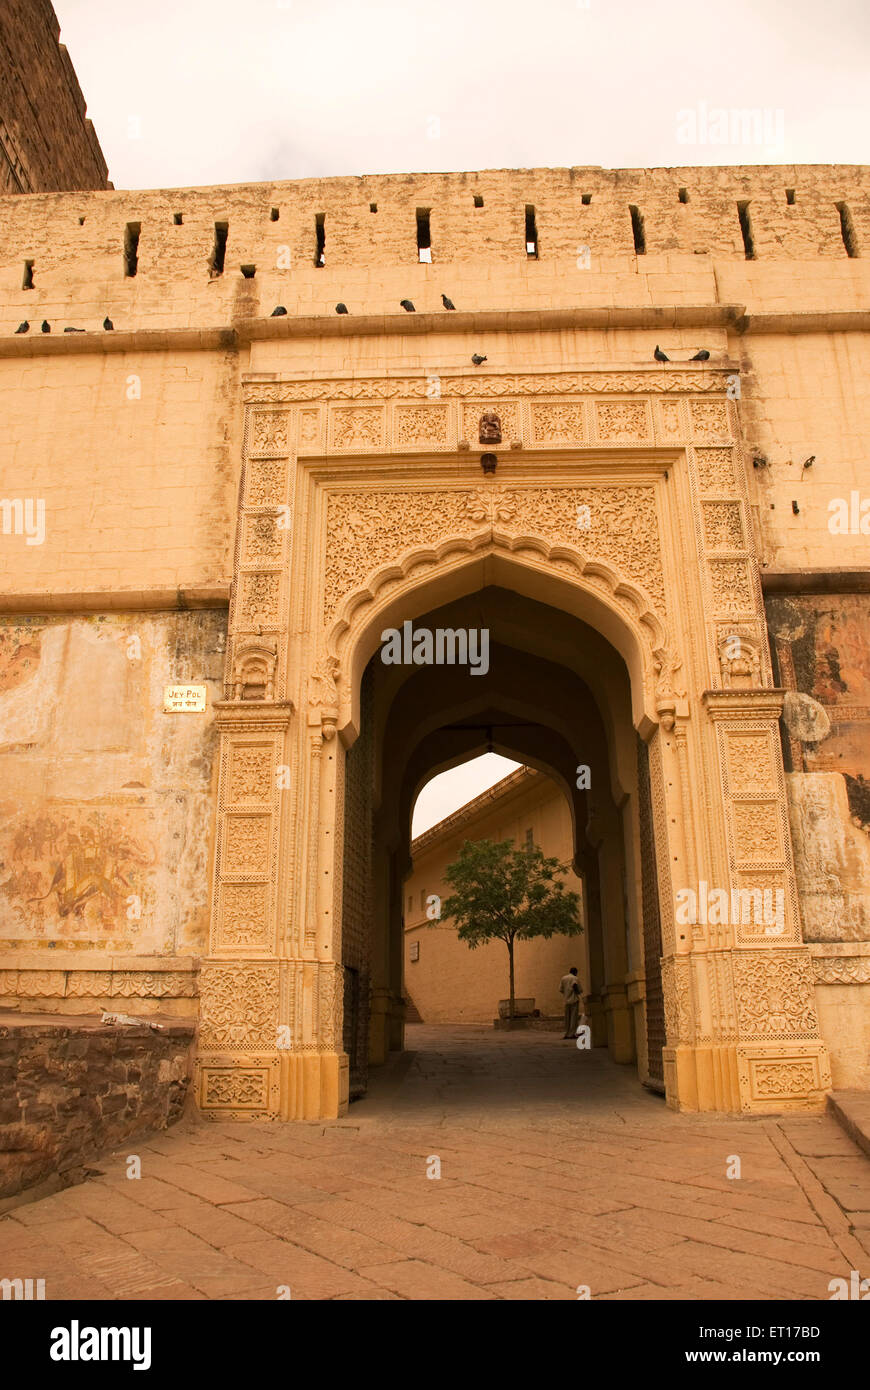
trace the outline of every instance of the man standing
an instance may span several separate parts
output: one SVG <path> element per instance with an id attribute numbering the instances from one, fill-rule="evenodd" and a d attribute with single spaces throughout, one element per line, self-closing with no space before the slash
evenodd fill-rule
<path id="1" fill-rule="evenodd" d="M 565 1029 L 564 1038 L 573 1038 L 577 1028 L 581 995 L 577 967 L 571 967 L 568 973 L 562 977 L 559 988 L 564 997 L 565 1005 Z"/>

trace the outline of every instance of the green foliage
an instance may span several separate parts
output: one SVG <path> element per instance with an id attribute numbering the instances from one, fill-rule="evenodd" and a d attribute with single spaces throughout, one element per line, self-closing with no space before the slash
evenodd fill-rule
<path id="1" fill-rule="evenodd" d="M 571 866 L 545 856 L 538 846 L 514 847 L 511 840 L 496 842 L 487 839 L 473 842 L 466 841 L 458 857 L 445 871 L 445 880 L 454 892 L 442 903 L 442 918 L 453 918 L 459 937 L 473 949 L 492 939 L 503 939 L 512 955 L 513 941 L 557 935 L 576 935 L 584 931 L 579 916 L 580 897 L 567 889 L 558 875 L 567 873 Z"/>

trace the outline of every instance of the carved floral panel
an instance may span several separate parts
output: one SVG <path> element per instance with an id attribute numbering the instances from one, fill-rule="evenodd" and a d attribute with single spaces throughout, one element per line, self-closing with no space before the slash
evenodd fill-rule
<path id="1" fill-rule="evenodd" d="M 738 862 L 780 861 L 783 856 L 779 801 L 732 802 L 732 811 L 736 858 Z"/>
<path id="2" fill-rule="evenodd" d="M 271 800 L 274 785 L 272 767 L 272 744 L 237 743 L 230 747 L 230 767 L 228 801 L 232 804 L 251 802 L 267 802 Z"/>
<path id="3" fill-rule="evenodd" d="M 268 1101 L 268 1072 L 264 1070 L 228 1069 L 207 1068 L 203 1071 L 203 1106 L 210 1108 L 265 1109 Z"/>
<path id="4" fill-rule="evenodd" d="M 648 442 L 650 438 L 650 428 L 649 409 L 646 401 L 630 400 L 620 401 L 596 401 L 595 406 L 595 415 L 598 438 L 604 442 Z"/>
<path id="5" fill-rule="evenodd" d="M 224 852 L 222 860 L 222 873 L 229 875 L 265 876 L 268 870 L 269 858 L 269 840 L 272 818 L 268 815 L 228 815 L 226 819 Z"/>
<path id="6" fill-rule="evenodd" d="M 727 549 L 742 549 L 745 545 L 740 505 L 738 502 L 717 502 L 702 503 L 705 539 L 707 547 L 712 550 Z"/>
<path id="7" fill-rule="evenodd" d="M 735 480 L 733 450 L 729 448 L 698 448 L 695 452 L 701 491 L 707 493 L 733 493 L 735 489 Z"/>
<path id="8" fill-rule="evenodd" d="M 251 413 L 251 422 L 249 446 L 249 454 L 265 453 L 286 455 L 289 451 L 289 412 L 255 411 Z"/>
<path id="9" fill-rule="evenodd" d="M 755 605 L 754 593 L 751 582 L 748 561 L 742 559 L 709 561 L 709 568 L 714 610 L 719 614 L 743 614 L 753 612 Z"/>
<path id="10" fill-rule="evenodd" d="M 276 965 L 261 966 L 230 962 L 225 965 L 211 964 L 203 966 L 201 980 L 201 1013 L 200 1046 L 206 1050 L 229 1050 L 236 1049 L 274 1051 L 277 1044 L 278 977 Z"/>
<path id="11" fill-rule="evenodd" d="M 240 576 L 241 588 L 240 621 L 244 627 L 276 627 L 278 622 L 280 583 L 280 572 L 245 572 Z"/>
<path id="12" fill-rule="evenodd" d="M 812 1038 L 818 1034 L 818 1022 L 815 1009 L 811 966 L 808 953 L 769 949 L 765 950 L 743 950 L 734 952 L 735 987 L 741 1038 Z"/>
<path id="13" fill-rule="evenodd" d="M 281 514 L 248 515 L 245 525 L 245 560 L 250 561 L 262 561 L 267 562 L 277 560 L 281 557 L 283 536 L 286 531 L 286 526 L 282 529 L 278 523 L 282 519 Z"/>
<path id="14" fill-rule="evenodd" d="M 393 442 L 394 446 L 443 446 L 449 442 L 449 406 L 440 404 L 401 406 L 395 407 Z"/>
<path id="15" fill-rule="evenodd" d="M 332 493 L 328 503 L 325 591 L 325 618 L 330 617 L 343 597 L 361 586 L 387 562 L 395 563 L 409 550 L 432 545 L 447 537 L 468 535 L 469 530 L 490 524 L 516 534 L 527 534 L 570 545 L 586 558 L 599 558 L 642 587 L 662 614 L 666 607 L 654 489 L 647 486 L 600 488 L 480 488 L 470 492 L 443 490 L 428 492 Z"/>
<path id="16" fill-rule="evenodd" d="M 335 448 L 348 449 L 370 449 L 382 446 L 384 433 L 384 412 L 381 406 L 334 407 L 331 414 L 332 434 L 332 443 Z"/>
<path id="17" fill-rule="evenodd" d="M 218 944 L 225 947 L 242 948 L 265 948 L 268 944 L 267 909 L 267 887 L 266 883 L 226 884 L 221 885 Z"/>
<path id="18" fill-rule="evenodd" d="M 692 400 L 689 404 L 693 438 L 700 443 L 712 443 L 730 438 L 730 426 L 726 404 L 721 401 L 698 401 Z"/>
<path id="19" fill-rule="evenodd" d="M 286 483 L 286 460 L 278 458 L 249 458 L 246 465 L 246 504 L 252 507 L 273 505 L 277 506 L 283 502 Z"/>

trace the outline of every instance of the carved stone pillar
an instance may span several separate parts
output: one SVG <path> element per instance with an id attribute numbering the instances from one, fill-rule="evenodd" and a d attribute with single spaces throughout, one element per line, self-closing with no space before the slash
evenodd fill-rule
<path id="1" fill-rule="evenodd" d="M 618 1062 L 632 1062 L 635 1058 L 633 1017 L 625 986 L 627 968 L 624 875 L 624 859 L 621 819 L 611 803 L 604 807 L 596 808 L 590 816 L 586 834 L 590 843 L 598 846 L 599 893 L 605 977 L 601 991 L 609 1054 Z"/>
<path id="2" fill-rule="evenodd" d="M 306 718 L 300 719 L 288 694 L 289 576 L 294 482 L 293 414 L 288 410 L 254 405 L 247 410 L 244 461 L 227 653 L 226 700 L 216 706 L 221 743 L 210 945 L 200 975 L 201 1015 L 196 1095 L 203 1111 L 223 1118 L 265 1115 L 307 1119 L 337 1117 L 347 1106 L 347 1059 L 342 1050 L 343 977 L 337 905 L 336 825 L 341 823 L 341 767 L 336 741 L 334 663 L 322 661 L 312 674 Z"/>
<path id="3" fill-rule="evenodd" d="M 801 940 L 777 719 L 782 705 L 782 692 L 758 688 L 707 691 L 702 699 L 715 752 L 724 846 L 697 883 L 674 883 L 674 891 L 693 889 L 694 906 L 684 898 L 676 907 L 674 949 L 664 947 L 663 974 L 668 1041 L 665 1068 L 669 1099 L 680 1108 L 733 1109 L 762 1114 L 819 1107 L 830 1082 L 827 1054 L 818 1029 L 809 952 Z"/>
<path id="4" fill-rule="evenodd" d="M 274 1113 L 279 1103 L 279 965 L 277 949 L 278 873 L 281 806 L 281 780 L 286 734 L 292 715 L 292 704 L 269 705 L 255 702 L 215 706 L 220 738 L 219 808 L 209 955 L 203 962 L 200 975 L 201 1021 L 197 1067 L 197 1097 L 203 1110 L 225 1113 Z"/>

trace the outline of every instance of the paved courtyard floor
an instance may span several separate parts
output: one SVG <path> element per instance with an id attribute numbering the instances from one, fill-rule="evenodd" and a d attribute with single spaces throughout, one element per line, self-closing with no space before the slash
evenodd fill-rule
<path id="1" fill-rule="evenodd" d="M 407 1052 L 376 1073 L 367 1098 L 352 1105 L 347 1118 L 332 1124 L 214 1123 L 195 1114 L 169 1131 L 98 1160 L 99 1176 L 0 1217 L 0 1277 L 45 1277 L 47 1299 L 275 1299 L 283 1288 L 293 1299 L 516 1300 L 576 1299 L 583 1286 L 597 1299 L 830 1299 L 830 1279 L 870 1273 L 870 1162 L 829 1115 L 745 1119 L 678 1116 L 638 1084 L 632 1068 L 613 1065 L 600 1049 L 588 1054 L 551 1032 L 496 1032 L 487 1026 L 415 1026 L 407 1028 Z M 141 1158 L 141 1178 L 126 1177 L 129 1154 Z M 738 1158 L 741 1177 L 725 1174 Z"/>

